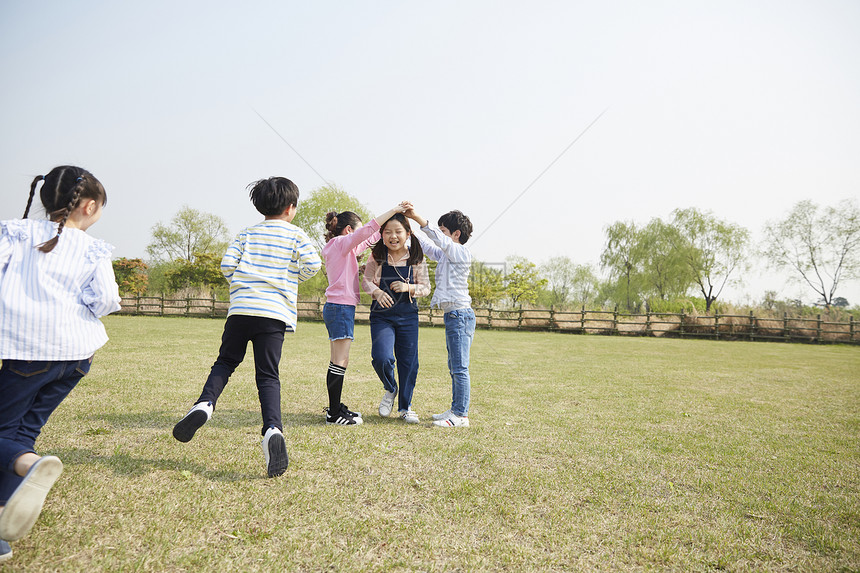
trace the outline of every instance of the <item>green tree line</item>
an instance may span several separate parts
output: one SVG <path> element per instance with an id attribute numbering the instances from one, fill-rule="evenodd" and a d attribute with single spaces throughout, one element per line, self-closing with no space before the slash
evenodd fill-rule
<path id="1" fill-rule="evenodd" d="M 656 218 L 641 226 L 632 221 L 617 221 L 605 227 L 599 266 L 577 263 L 563 255 L 538 264 L 520 256 L 511 256 L 501 263 L 474 261 L 470 276 L 470 293 L 476 306 L 522 306 L 611 308 L 674 312 L 691 303 L 701 312 L 710 312 L 728 286 L 741 282 L 755 259 L 776 270 L 786 270 L 817 297 L 820 307 L 847 306 L 849 301 L 837 295 L 839 284 L 860 277 L 860 209 L 855 201 L 846 200 L 834 206 L 822 208 L 807 200 L 796 204 L 784 218 L 766 223 L 763 244 L 753 245 L 749 230 L 696 208 L 676 209 L 667 220 Z M 169 222 L 155 224 L 147 250 L 148 260 L 119 258 L 113 264 L 121 292 L 128 295 L 169 294 L 191 290 L 227 299 L 229 286 L 220 271 L 220 259 L 231 238 L 224 220 L 185 205 Z M 338 186 L 328 185 L 315 190 L 303 201 L 293 222 L 306 230 L 318 249 L 324 247 L 324 222 L 326 211 L 355 211 L 366 223 L 372 216 L 367 208 Z M 327 282 L 325 270 L 300 286 L 300 296 L 323 297 Z M 760 305 L 773 308 L 800 304 L 796 301 L 778 301 L 771 292 L 765 294 Z"/>

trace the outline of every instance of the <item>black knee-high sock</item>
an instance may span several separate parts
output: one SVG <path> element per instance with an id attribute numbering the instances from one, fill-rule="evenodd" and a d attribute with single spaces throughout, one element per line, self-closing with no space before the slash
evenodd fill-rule
<path id="1" fill-rule="evenodd" d="M 329 412 L 333 415 L 339 411 L 341 400 L 343 384 L 346 368 L 330 362 L 327 377 L 327 384 L 330 403 Z"/>

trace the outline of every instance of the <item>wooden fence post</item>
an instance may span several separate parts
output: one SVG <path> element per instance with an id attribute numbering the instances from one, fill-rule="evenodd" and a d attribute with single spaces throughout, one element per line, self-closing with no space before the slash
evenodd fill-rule
<path id="1" fill-rule="evenodd" d="M 680 338 L 684 338 L 685 318 L 686 315 L 685 310 L 682 310 L 680 317 Z"/>
<path id="2" fill-rule="evenodd" d="M 852 314 L 849 319 L 849 342 L 853 342 L 854 338 L 854 333 L 855 329 L 854 324 L 854 318 Z"/>
<path id="3" fill-rule="evenodd" d="M 523 308 L 521 305 L 518 310 L 518 320 L 517 329 L 521 329 L 522 328 L 523 316 Z"/>
<path id="4" fill-rule="evenodd" d="M 822 338 L 822 325 L 821 314 L 817 314 L 817 333 L 816 340 L 817 342 L 821 342 Z"/>
<path id="5" fill-rule="evenodd" d="M 649 309 L 646 313 L 645 335 L 650 337 L 651 333 L 651 314 Z"/>
<path id="6" fill-rule="evenodd" d="M 785 341 L 790 341 L 790 331 L 788 327 L 788 321 L 787 312 L 784 312 L 783 323 L 783 337 Z"/>
<path id="7" fill-rule="evenodd" d="M 753 341 L 755 340 L 755 318 L 752 310 L 751 309 L 749 313 L 750 333 L 750 340 Z"/>
<path id="8" fill-rule="evenodd" d="M 584 303 L 581 308 L 581 329 L 582 333 L 585 333 L 585 317 L 586 313 L 585 312 L 585 308 Z"/>
<path id="9" fill-rule="evenodd" d="M 610 334 L 616 334 L 617 332 L 617 320 L 618 312 L 618 308 L 617 304 L 614 308 L 613 314 L 613 318 L 612 327 L 610 331 Z"/>
<path id="10" fill-rule="evenodd" d="M 715 310 L 714 315 L 714 336 L 716 340 L 719 340 L 720 335 L 719 330 L 719 315 L 718 311 Z"/>
<path id="11" fill-rule="evenodd" d="M 550 330 L 553 330 L 555 326 L 554 315 L 554 305 L 550 305 L 549 320 L 549 325 L 548 325 Z"/>

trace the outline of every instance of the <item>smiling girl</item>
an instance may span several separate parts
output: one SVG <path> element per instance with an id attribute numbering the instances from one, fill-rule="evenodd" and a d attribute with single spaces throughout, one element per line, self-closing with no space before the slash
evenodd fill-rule
<path id="1" fill-rule="evenodd" d="M 431 292 L 428 269 L 418 240 L 411 241 L 411 227 L 405 216 L 398 212 L 380 227 L 381 240 L 376 243 L 372 250 L 372 256 L 366 267 L 363 282 L 364 290 L 372 296 L 370 319 L 372 343 L 372 364 L 384 387 L 385 392 L 379 407 L 379 415 L 385 417 L 390 415 L 399 386 L 398 412 L 401 419 L 408 423 L 415 424 L 419 422 L 418 415 L 410 408 L 418 370 L 418 307 L 415 298 L 426 296 Z"/>

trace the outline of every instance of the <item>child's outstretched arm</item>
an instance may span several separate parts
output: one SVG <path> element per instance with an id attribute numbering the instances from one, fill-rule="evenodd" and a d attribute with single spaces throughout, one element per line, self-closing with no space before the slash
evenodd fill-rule
<path id="1" fill-rule="evenodd" d="M 321 269 L 322 263 L 319 254 L 311 242 L 308 236 L 302 231 L 300 236 L 296 242 L 301 244 L 297 248 L 299 270 L 298 281 L 300 283 L 312 278 Z"/>
<path id="2" fill-rule="evenodd" d="M 373 218 L 368 224 L 361 227 L 353 232 L 349 237 L 345 244 L 345 248 L 343 252 L 349 251 L 355 254 L 359 254 L 369 248 L 371 244 L 379 240 L 378 231 L 381 225 L 391 218 L 394 214 L 405 212 L 406 207 L 401 203 L 383 214 Z"/>

